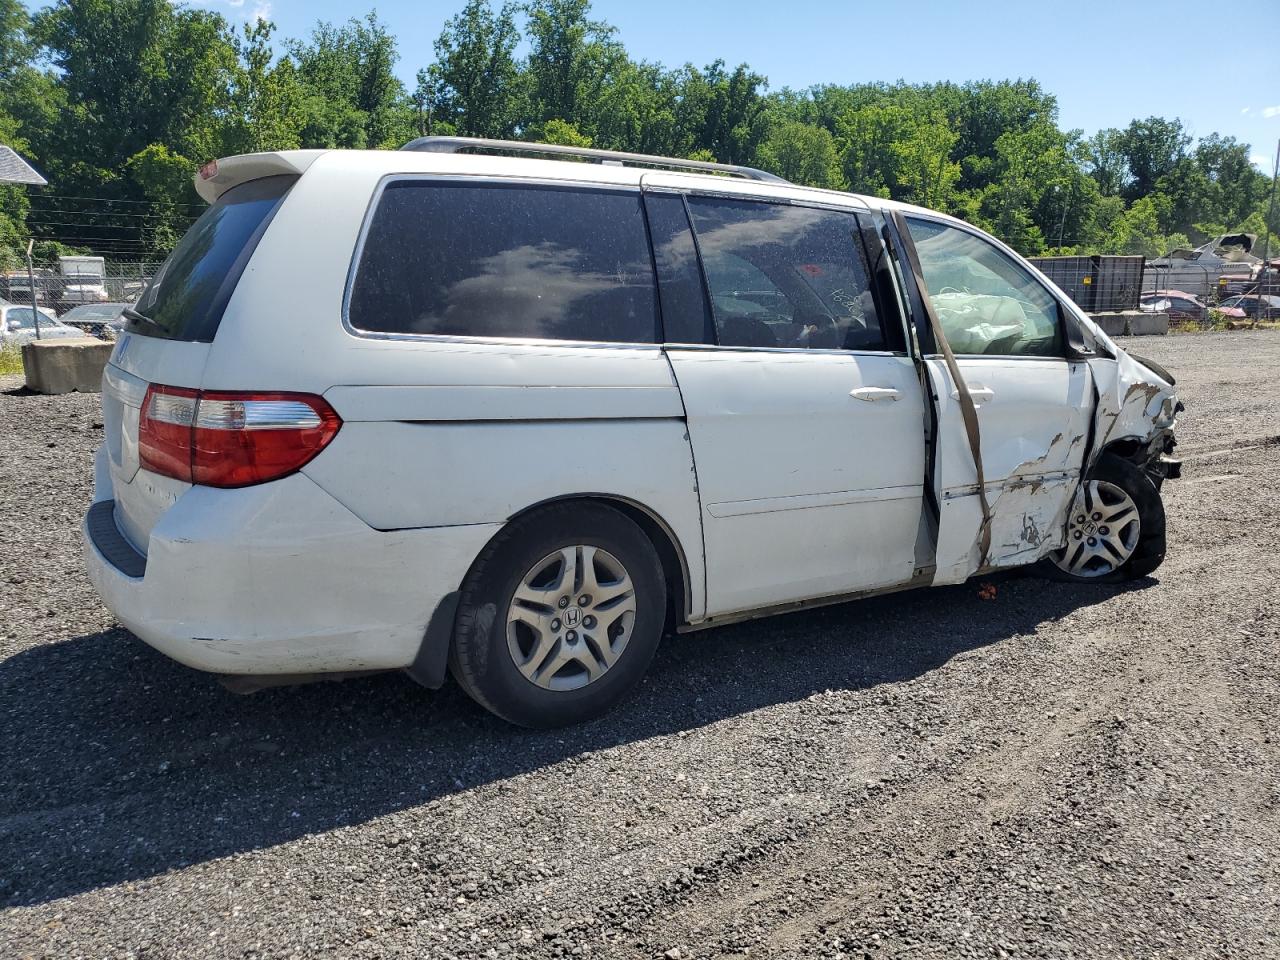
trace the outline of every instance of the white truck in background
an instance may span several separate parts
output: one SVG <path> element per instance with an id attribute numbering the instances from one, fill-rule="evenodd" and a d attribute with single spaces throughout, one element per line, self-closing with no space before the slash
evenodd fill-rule
<path id="1" fill-rule="evenodd" d="M 109 299 L 105 281 L 105 262 L 102 256 L 60 256 L 58 260 L 58 283 L 56 291 L 56 308 L 59 313 L 76 306 L 104 302 Z"/>

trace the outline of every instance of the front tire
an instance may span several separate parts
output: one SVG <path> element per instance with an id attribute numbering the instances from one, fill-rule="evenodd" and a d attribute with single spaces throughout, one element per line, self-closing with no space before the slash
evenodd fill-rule
<path id="1" fill-rule="evenodd" d="M 513 522 L 495 538 L 476 561 L 462 589 L 449 665 L 455 680 L 482 706 L 516 725 L 544 728 L 583 722 L 609 711 L 637 685 L 651 662 L 662 633 L 667 605 L 665 580 L 658 555 L 642 529 L 620 512 L 599 504 L 565 504 L 545 508 Z"/>
<path id="2" fill-rule="evenodd" d="M 1148 576 L 1163 563 L 1166 547 L 1165 514 L 1159 489 L 1141 468 L 1113 454 L 1103 454 L 1088 478 L 1081 484 L 1067 518 L 1066 545 L 1044 561 L 1045 570 L 1054 578 L 1076 582 L 1118 582 Z"/>

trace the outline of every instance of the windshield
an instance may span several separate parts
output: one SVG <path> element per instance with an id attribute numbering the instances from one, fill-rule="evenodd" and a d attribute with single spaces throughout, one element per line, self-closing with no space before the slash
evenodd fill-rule
<path id="1" fill-rule="evenodd" d="M 223 311 L 255 246 L 287 191 L 298 178 L 294 176 L 276 176 L 249 181 L 225 192 L 193 225 L 156 274 L 135 307 L 128 312 L 130 333 L 176 340 L 212 342 Z"/>
<path id="2" fill-rule="evenodd" d="M 34 313 L 31 308 L 16 308 L 8 311 L 7 320 L 11 323 L 16 321 L 18 329 L 35 329 Z M 60 324 L 56 321 L 43 313 L 40 313 L 40 326 L 51 328 Z"/>

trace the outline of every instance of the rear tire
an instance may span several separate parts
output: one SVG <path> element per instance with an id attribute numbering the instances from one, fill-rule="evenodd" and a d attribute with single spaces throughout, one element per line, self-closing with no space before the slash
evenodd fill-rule
<path id="1" fill-rule="evenodd" d="M 1078 492 L 1069 515 L 1066 546 L 1041 562 L 1042 569 L 1050 578 L 1074 582 L 1107 583 L 1141 578 L 1155 571 L 1164 560 L 1166 547 L 1165 514 L 1159 489 L 1147 474 L 1136 465 L 1113 454 L 1104 453 Z M 1124 512 L 1126 505 L 1132 505 L 1132 514 Z"/>
<path id="2" fill-rule="evenodd" d="M 519 726 L 543 728 L 579 723 L 609 711 L 639 683 L 654 656 L 663 629 L 667 607 L 666 584 L 658 554 L 643 531 L 625 515 L 600 504 L 563 504 L 546 508 L 516 520 L 496 536 L 473 565 L 461 593 L 449 663 L 452 676 L 482 707 Z"/>

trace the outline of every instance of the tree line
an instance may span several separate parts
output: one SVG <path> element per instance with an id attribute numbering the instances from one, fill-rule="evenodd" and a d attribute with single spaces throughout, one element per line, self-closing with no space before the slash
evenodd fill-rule
<path id="1" fill-rule="evenodd" d="M 43 191 L 0 186 L 0 260 L 10 267 L 31 235 L 43 256 L 73 250 L 156 257 L 164 255 L 202 208 L 190 182 L 196 167 L 212 158 L 251 151 L 322 147 L 394 149 L 423 134 L 455 134 L 571 144 L 758 166 L 799 183 L 899 199 L 955 214 L 999 236 L 1024 254 L 1131 253 L 1153 256 L 1231 230 L 1265 234 L 1269 180 L 1250 163 L 1250 145 L 1214 133 L 1194 141 L 1177 119 L 1151 117 L 1091 135 L 1059 128 L 1056 99 L 1033 79 L 924 84 L 887 83 L 831 84 L 770 91 L 766 77 L 744 64 L 670 67 L 631 58 L 613 26 L 592 16 L 589 0 L 468 1 L 444 26 L 431 51 L 409 51 L 421 63 L 412 89 L 397 78 L 398 42 L 373 12 L 340 25 L 318 22 L 308 37 L 280 39 L 267 21 L 234 26 L 217 13 L 156 0 L 61 0 L 30 15 L 19 0 L 0 0 L 0 142 L 13 146 L 51 181 Z"/>

